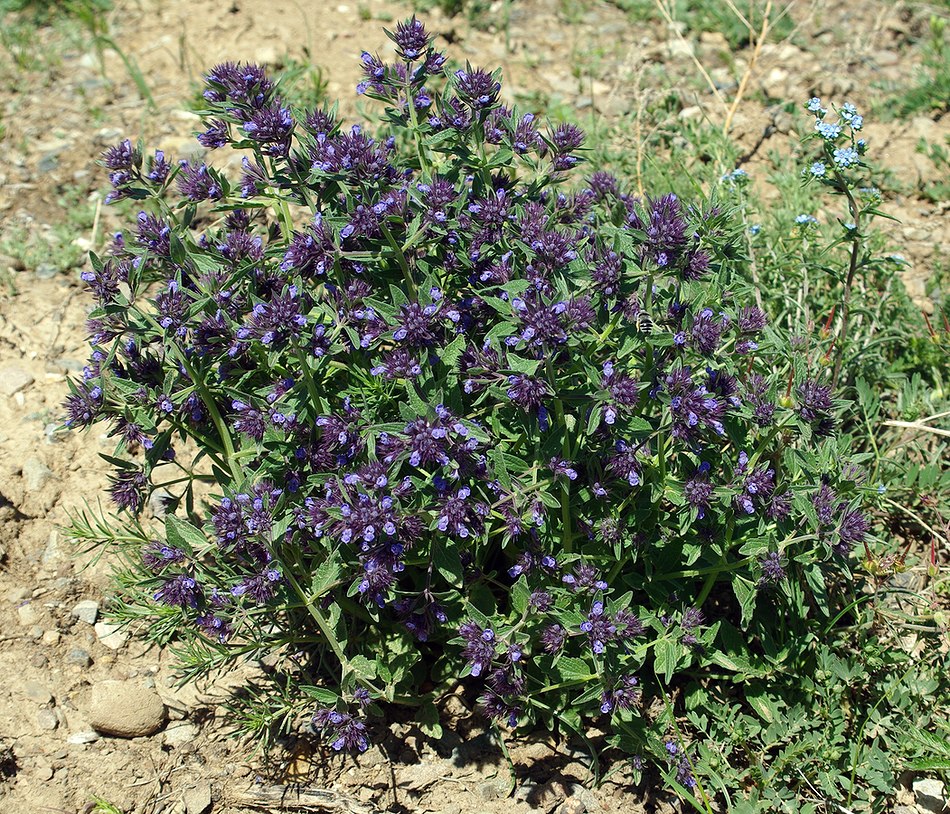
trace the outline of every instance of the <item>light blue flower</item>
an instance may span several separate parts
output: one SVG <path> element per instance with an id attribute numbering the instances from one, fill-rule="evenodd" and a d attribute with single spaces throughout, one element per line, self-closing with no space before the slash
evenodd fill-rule
<path id="1" fill-rule="evenodd" d="M 835 149 L 833 156 L 834 163 L 840 167 L 847 168 L 856 165 L 859 161 L 859 154 L 853 147 Z"/>
<path id="2" fill-rule="evenodd" d="M 818 220 L 814 216 L 802 213 L 796 217 L 796 223 L 800 225 L 805 226 L 811 224 L 818 224 Z"/>
<path id="3" fill-rule="evenodd" d="M 750 235 L 754 236 L 759 234 L 762 228 L 761 224 L 751 224 L 748 230 Z"/>
<path id="4" fill-rule="evenodd" d="M 840 125 L 816 119 L 815 124 L 816 131 L 826 140 L 833 141 L 840 137 L 842 129 Z"/>
<path id="5" fill-rule="evenodd" d="M 827 110 L 822 107 L 820 98 L 816 97 L 813 97 L 806 102 L 806 109 L 811 112 L 815 113 L 820 116 L 826 115 Z"/>
<path id="6" fill-rule="evenodd" d="M 809 169 L 811 175 L 816 178 L 821 178 L 825 177 L 827 170 L 826 165 L 822 162 L 814 162 Z"/>

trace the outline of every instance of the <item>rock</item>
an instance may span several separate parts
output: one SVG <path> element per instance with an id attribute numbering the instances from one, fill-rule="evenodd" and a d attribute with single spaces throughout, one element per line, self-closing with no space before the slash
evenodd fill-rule
<path id="1" fill-rule="evenodd" d="M 11 366 L 0 369 L 0 394 L 10 397 L 33 384 L 35 380 L 33 376 L 27 371 L 21 368 Z"/>
<path id="2" fill-rule="evenodd" d="M 502 792 L 498 782 L 496 781 L 486 781 L 478 785 L 478 792 L 484 801 L 490 801 L 498 798 Z"/>
<path id="3" fill-rule="evenodd" d="M 52 279 L 56 277 L 61 273 L 55 265 L 47 263 L 41 263 L 36 267 L 35 272 L 36 277 L 43 280 Z"/>
<path id="4" fill-rule="evenodd" d="M 67 737 L 67 743 L 74 745 L 81 745 L 96 742 L 99 738 L 98 733 L 91 731 L 84 731 L 80 732 L 74 733 Z"/>
<path id="5" fill-rule="evenodd" d="M 122 681 L 107 680 L 93 686 L 88 706 L 88 714 L 90 723 L 95 730 L 101 733 L 123 737 L 132 737 L 149 736 L 161 729 L 166 719 L 165 707 L 157 693 L 153 690 Z"/>
<path id="6" fill-rule="evenodd" d="M 48 689 L 37 681 L 27 681 L 24 686 L 24 693 L 30 700 L 42 705 L 46 705 L 52 701 L 52 695 Z"/>
<path id="7" fill-rule="evenodd" d="M 90 654 L 85 650 L 81 648 L 73 648 L 68 652 L 66 659 L 67 663 L 83 668 L 89 667 L 91 665 L 92 661 Z"/>
<path id="8" fill-rule="evenodd" d="M 191 742 L 197 737 L 199 730 L 195 724 L 188 722 L 180 722 L 171 725 L 165 730 L 163 738 L 164 744 L 168 746 L 179 746 Z"/>
<path id="9" fill-rule="evenodd" d="M 912 787 L 917 805 L 921 809 L 938 814 L 947 807 L 947 798 L 943 782 L 930 778 L 913 781 Z"/>
<path id="10" fill-rule="evenodd" d="M 101 644 L 110 649 L 115 650 L 119 650 L 127 643 L 129 636 L 120 626 L 111 624 L 104 622 L 97 622 L 94 627 L 95 633 Z"/>
<path id="11" fill-rule="evenodd" d="M 204 814 L 205 811 L 210 808 L 212 800 L 211 793 L 211 787 L 209 783 L 205 783 L 193 788 L 185 790 L 182 799 L 185 808 L 186 814 Z"/>
<path id="12" fill-rule="evenodd" d="M 37 722 L 40 728 L 44 730 L 51 731 L 55 730 L 59 724 L 58 718 L 53 710 L 45 708 L 38 711 L 37 716 Z"/>
<path id="13" fill-rule="evenodd" d="M 693 120 L 702 118 L 703 114 L 703 109 L 699 106 L 689 106 L 684 108 L 679 112 L 678 117 L 681 120 Z"/>
<path id="14" fill-rule="evenodd" d="M 665 48 L 668 55 L 671 59 L 689 59 L 693 57 L 694 53 L 694 49 L 691 43 L 684 39 L 675 38 L 665 42 Z"/>
<path id="15" fill-rule="evenodd" d="M 94 600 L 83 600 L 75 605 L 71 611 L 71 615 L 79 620 L 91 625 L 95 624 L 98 616 L 99 608 L 99 603 Z"/>
<path id="16" fill-rule="evenodd" d="M 44 462 L 35 456 L 30 456 L 24 462 L 22 468 L 22 476 L 26 483 L 27 490 L 30 492 L 39 492 L 54 476 L 53 472 L 49 469 Z"/>
<path id="17" fill-rule="evenodd" d="M 30 602 L 17 607 L 18 620 L 20 625 L 25 627 L 35 625 L 39 619 L 39 614 L 35 607 Z"/>
<path id="18" fill-rule="evenodd" d="M 58 630 L 46 630 L 41 638 L 44 645 L 53 646 L 57 645 L 60 641 L 61 635 Z"/>

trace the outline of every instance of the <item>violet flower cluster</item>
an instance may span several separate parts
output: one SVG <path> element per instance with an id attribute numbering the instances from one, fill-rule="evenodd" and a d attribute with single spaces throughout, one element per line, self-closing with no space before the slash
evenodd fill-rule
<path id="1" fill-rule="evenodd" d="M 831 453 L 836 405 L 821 369 L 812 369 L 752 302 L 737 225 L 726 210 L 665 195 L 638 197 L 609 173 L 585 168 L 583 131 L 571 124 L 552 126 L 501 103 L 499 75 L 470 65 L 452 71 L 416 18 L 396 27 L 394 63 L 363 52 L 361 92 L 387 106 L 379 131 L 342 123 L 331 109 L 297 110 L 280 98 L 280 85 L 254 64 L 224 63 L 206 73 L 205 158 L 174 163 L 158 152 L 147 163 L 128 140 L 105 153 L 114 199 L 142 199 L 143 211 L 82 276 L 96 304 L 88 323 L 92 357 L 66 401 L 67 424 L 78 429 L 107 421 L 118 445 L 110 494 L 122 518 L 147 520 L 148 495 L 160 487 L 178 499 L 177 507 L 136 553 L 140 602 L 222 659 L 289 646 L 336 694 L 311 720 L 335 749 L 364 750 L 370 741 L 369 700 L 408 701 L 454 677 L 478 684 L 486 715 L 512 728 L 557 715 L 575 723 L 599 718 L 621 734 L 677 674 L 707 665 L 721 621 L 741 627 L 756 615 L 755 592 L 768 591 L 770 608 L 811 570 L 846 573 L 849 554 L 868 535 L 859 479 Z M 216 153 L 241 150 L 241 171 L 228 173 Z"/>

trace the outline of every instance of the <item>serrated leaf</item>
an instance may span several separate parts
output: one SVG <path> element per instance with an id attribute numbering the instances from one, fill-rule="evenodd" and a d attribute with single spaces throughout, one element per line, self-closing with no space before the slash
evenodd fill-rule
<path id="1" fill-rule="evenodd" d="M 563 656 L 557 661 L 556 666 L 563 678 L 569 681 L 582 680 L 588 680 L 593 677 L 590 666 L 586 661 L 573 657 Z"/>
<path id="2" fill-rule="evenodd" d="M 197 551 L 203 550 L 208 544 L 207 539 L 199 529 L 173 515 L 167 515 L 165 519 L 165 531 L 167 541 L 173 546 L 181 549 L 191 556 Z"/>
<path id="3" fill-rule="evenodd" d="M 415 412 L 416 417 L 424 417 L 428 414 L 429 408 L 427 404 L 422 399 L 416 390 L 415 386 L 412 382 L 407 382 L 406 389 L 409 400 L 410 409 Z"/>
<path id="4" fill-rule="evenodd" d="M 736 574 L 732 580 L 732 588 L 741 609 L 741 622 L 744 629 L 751 620 L 755 608 L 756 596 L 756 591 L 754 583 Z"/>
<path id="5" fill-rule="evenodd" d="M 516 613 L 523 615 L 527 608 L 531 593 L 527 585 L 527 581 L 525 575 L 521 575 L 511 588 L 512 605 Z"/>
<path id="6" fill-rule="evenodd" d="M 300 688 L 304 694 L 314 699 L 320 703 L 328 707 L 334 706 L 340 698 L 338 694 L 326 688 L 306 685 L 301 685 Z"/>
<path id="7" fill-rule="evenodd" d="M 319 598 L 325 594 L 329 588 L 337 582 L 341 573 L 341 566 L 333 554 L 326 560 L 313 572 L 313 576 L 311 588 L 314 600 Z"/>
<path id="8" fill-rule="evenodd" d="M 439 357 L 441 362 L 449 368 L 455 368 L 466 347 L 466 339 L 463 334 L 459 334 L 450 344 L 441 351 Z"/>
<path id="9" fill-rule="evenodd" d="M 441 738 L 443 732 L 440 722 L 439 712 L 434 703 L 430 699 L 421 705 L 417 710 L 415 720 L 421 731 L 428 736 L 434 738 Z"/>
<path id="10" fill-rule="evenodd" d="M 361 655 L 358 655 L 349 660 L 349 666 L 353 673 L 359 678 L 370 681 L 376 678 L 378 669 L 376 662 L 369 659 Z"/>
<path id="11" fill-rule="evenodd" d="M 445 580 L 451 585 L 457 587 L 461 585 L 464 572 L 459 553 L 450 539 L 446 538 L 442 540 L 434 540 L 432 544 L 433 548 L 432 554 L 435 567 Z"/>

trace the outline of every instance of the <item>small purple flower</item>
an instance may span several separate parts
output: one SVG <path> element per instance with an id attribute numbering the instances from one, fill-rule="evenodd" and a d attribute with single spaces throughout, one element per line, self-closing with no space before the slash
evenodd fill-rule
<path id="1" fill-rule="evenodd" d="M 391 36 L 396 45 L 398 56 L 408 62 L 416 61 L 422 56 L 429 45 L 431 39 L 422 22 L 413 16 L 410 20 L 397 24 L 396 31 Z"/>
<path id="2" fill-rule="evenodd" d="M 455 75 L 455 86 L 459 97 L 462 101 L 475 110 L 485 109 L 493 106 L 497 101 L 501 86 L 499 82 L 489 73 L 479 68 L 473 68 L 469 65 L 465 70 L 458 70 Z"/>
<path id="3" fill-rule="evenodd" d="M 778 552 L 770 552 L 759 559 L 761 574 L 758 585 L 762 588 L 778 584 L 785 579 L 786 575 L 782 562 L 781 554 Z"/>
<path id="4" fill-rule="evenodd" d="M 112 500 L 118 508 L 127 510 L 135 514 L 141 511 L 144 504 L 144 491 L 148 483 L 145 473 L 135 469 L 121 470 L 113 479 L 109 490 Z"/>
<path id="5" fill-rule="evenodd" d="M 200 202 L 206 200 L 219 200 L 223 195 L 223 191 L 219 182 L 211 172 L 206 164 L 193 164 L 183 159 L 179 164 L 180 168 L 177 181 L 179 190 L 184 197 L 193 202 Z"/>
<path id="6" fill-rule="evenodd" d="M 486 668 L 490 666 L 496 652 L 495 635 L 493 630 L 482 628 L 473 621 L 465 621 L 459 629 L 459 635 L 467 642 L 463 651 L 464 658 L 471 666 L 471 674 L 476 677 L 482 674 Z"/>
<path id="7" fill-rule="evenodd" d="M 186 574 L 180 574 L 166 580 L 163 584 L 154 594 L 155 599 L 165 605 L 183 608 L 197 608 L 203 597 L 202 590 L 194 578 Z"/>
<path id="8" fill-rule="evenodd" d="M 219 119 L 215 119 L 210 122 L 208 127 L 205 131 L 198 135 L 197 139 L 201 145 L 211 149 L 215 149 L 223 147 L 229 143 L 229 131 L 227 122 Z"/>

